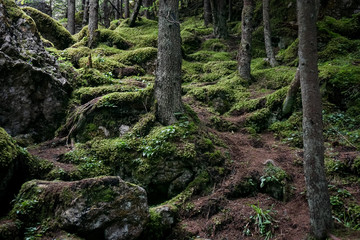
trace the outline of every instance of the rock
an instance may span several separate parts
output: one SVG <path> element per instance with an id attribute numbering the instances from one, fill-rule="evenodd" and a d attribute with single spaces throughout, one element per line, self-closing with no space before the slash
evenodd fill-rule
<path id="1" fill-rule="evenodd" d="M 45 2 L 47 1 L 43 0 L 31 1 L 27 1 L 17 0 L 16 3 L 18 5 L 22 7 L 26 6 L 34 8 L 50 16 L 52 15 L 52 10 L 50 5 Z"/>
<path id="2" fill-rule="evenodd" d="M 15 221 L 9 220 L 3 220 L 1 221 L 0 222 L 0 240 L 5 240 L 10 239 L 15 240 L 19 240 L 24 239 L 20 237 L 20 231 L 19 226 Z"/>
<path id="3" fill-rule="evenodd" d="M 35 158 L 28 154 L 26 150 L 18 146 L 15 142 L 6 132 L 3 128 L 0 128 L 0 205 L 1 207 L 0 212 L 0 216 L 10 209 L 9 208 L 10 203 L 14 196 L 18 191 L 23 183 L 28 180 L 32 177 L 40 177 L 44 175 L 52 169 L 52 165 L 45 161 L 39 160 Z"/>
<path id="4" fill-rule="evenodd" d="M 125 182 L 118 177 L 99 177 L 70 182 L 55 182 L 35 180 L 25 183 L 22 187 L 18 196 L 12 213 L 27 225 L 36 222 L 40 222 L 47 225 L 51 229 L 60 229 L 87 239 L 102 239 L 111 240 L 134 239 L 138 237 L 144 229 L 149 216 L 146 193 L 144 189 L 138 186 Z"/>
<path id="5" fill-rule="evenodd" d="M 52 137 L 60 122 L 64 114 L 70 90 L 67 81 L 61 74 L 55 58 L 45 51 L 35 24 L 33 20 L 29 17 L 11 0 L 0 0 L 0 81 L 1 85 L 0 92 L 0 126 L 4 127 L 9 134 L 13 136 L 21 134 L 31 134 L 37 142 Z"/>

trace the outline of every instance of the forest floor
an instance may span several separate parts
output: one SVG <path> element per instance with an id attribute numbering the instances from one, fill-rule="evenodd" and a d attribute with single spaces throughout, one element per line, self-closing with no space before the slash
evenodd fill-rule
<path id="1" fill-rule="evenodd" d="M 235 132 L 219 131 L 211 127 L 209 118 L 213 115 L 204 104 L 188 99 L 184 99 L 194 110 L 200 119 L 202 125 L 222 140 L 230 153 L 231 162 L 227 164 L 227 173 L 221 181 L 214 184 L 211 191 L 206 195 L 193 196 L 180 211 L 177 227 L 183 230 L 171 234 L 170 239 L 186 239 L 189 235 L 213 240 L 260 239 L 264 238 L 259 235 L 261 225 L 256 225 L 250 220 L 256 217 L 254 205 L 258 209 L 268 213 L 271 217 L 269 225 L 264 224 L 265 233 L 271 231 L 274 239 L 294 240 L 305 239 L 310 228 L 309 215 L 306 198 L 302 159 L 303 153 L 302 149 L 291 147 L 277 140 L 271 132 L 264 132 L 260 134 L 252 135 L 242 130 Z M 269 161 L 286 171 L 290 176 L 291 188 L 291 195 L 287 201 L 279 201 L 263 193 L 256 193 L 246 197 L 227 197 L 230 191 L 248 176 L 260 176 Z M 67 171 L 72 171 L 75 165 L 58 162 L 61 156 L 73 148 L 56 139 L 39 145 L 35 148 L 29 149 L 29 153 L 50 161 L 55 165 Z M 336 229 L 330 239 L 360 239 L 360 232 L 351 230 L 336 222 Z M 337 146 L 337 150 L 342 161 L 358 153 L 352 149 Z M 346 185 L 345 189 L 360 202 L 360 185 Z M 244 120 L 242 115 L 238 117 L 227 117 L 226 120 L 236 124 Z"/>

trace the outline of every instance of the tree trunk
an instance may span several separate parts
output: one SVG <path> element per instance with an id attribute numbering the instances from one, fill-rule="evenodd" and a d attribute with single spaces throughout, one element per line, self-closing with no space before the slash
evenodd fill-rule
<path id="1" fill-rule="evenodd" d="M 125 16 L 123 17 L 128 18 L 130 17 L 130 11 L 129 0 L 125 0 L 125 4 L 124 8 Z"/>
<path id="2" fill-rule="evenodd" d="M 264 36 L 265 46 L 267 57 L 269 61 L 271 66 L 274 67 L 278 65 L 278 64 L 275 58 L 274 52 L 272 47 L 271 36 L 270 20 L 269 13 L 269 0 L 263 0 L 263 16 L 264 32 Z"/>
<path id="3" fill-rule="evenodd" d="M 308 201 L 310 216 L 311 234 L 317 239 L 325 239 L 328 231 L 332 228 L 332 223 L 331 207 L 329 198 L 328 187 L 324 167 L 324 152 L 322 116 L 322 107 L 320 89 L 319 84 L 317 63 L 318 59 L 317 52 L 317 28 L 316 24 L 317 16 L 317 5 L 316 1 L 308 1 L 298 0 L 297 2 L 299 33 L 299 65 L 301 89 L 302 94 L 303 116 L 303 130 L 304 152 L 304 168 Z"/>
<path id="4" fill-rule="evenodd" d="M 109 17 L 110 14 L 108 2 L 110 0 L 104 0 L 103 3 L 103 7 L 104 19 L 103 17 L 104 21 L 104 25 L 107 29 L 110 25 L 110 17 L 109 19 L 110 15 Z"/>
<path id="5" fill-rule="evenodd" d="M 99 4 L 98 0 L 90 0 L 89 15 L 89 26 L 88 24 L 89 37 L 88 46 L 91 48 L 95 47 L 98 33 L 97 34 L 98 24 L 98 12 Z"/>
<path id="6" fill-rule="evenodd" d="M 120 19 L 121 15 L 120 17 L 121 13 L 120 6 L 120 0 L 115 0 L 115 6 L 117 10 L 115 10 L 115 19 Z"/>
<path id="7" fill-rule="evenodd" d="M 159 28 L 158 37 L 158 48 L 157 65 L 155 85 L 155 96 L 157 104 L 156 109 L 156 114 L 157 118 L 162 124 L 167 125 L 173 124 L 176 120 L 175 113 L 183 113 L 183 106 L 181 98 L 181 65 L 182 61 L 181 48 L 180 25 L 179 21 L 178 10 L 179 0 L 167 0 L 159 2 L 159 19 L 158 24 Z"/>
<path id="8" fill-rule="evenodd" d="M 210 0 L 213 22 L 214 34 L 216 38 L 226 38 L 228 37 L 228 33 L 226 21 L 226 0 Z"/>
<path id="9" fill-rule="evenodd" d="M 84 12 L 83 16 L 82 25 L 83 27 L 87 25 L 89 20 L 89 0 L 85 0 Z"/>
<path id="10" fill-rule="evenodd" d="M 295 75 L 294 79 L 291 84 L 283 104 L 282 110 L 282 114 L 283 116 L 287 116 L 291 114 L 293 112 L 294 102 L 295 104 L 296 95 L 299 90 L 300 86 L 300 75 L 299 68 L 298 68 Z"/>
<path id="11" fill-rule="evenodd" d="M 137 17 L 139 13 L 141 5 L 142 5 L 142 0 L 137 0 L 135 4 L 135 6 L 132 14 L 130 18 L 129 28 L 130 27 L 134 27 L 136 22 Z"/>
<path id="12" fill-rule="evenodd" d="M 252 55 L 251 57 L 252 36 L 253 26 L 253 20 L 254 4 L 255 6 L 254 0 L 244 0 L 244 3 L 242 13 L 242 26 L 241 41 L 239 49 L 238 58 L 238 70 L 241 77 L 249 81 L 251 80 L 251 67 L 250 69 Z"/>
<path id="13" fill-rule="evenodd" d="M 228 20 L 229 22 L 232 21 L 232 0 L 229 0 L 228 11 Z"/>
<path id="14" fill-rule="evenodd" d="M 210 0 L 204 0 L 204 23 L 205 27 L 208 27 L 208 23 L 209 25 L 212 21 L 212 16 Z"/>
<path id="15" fill-rule="evenodd" d="M 72 34 L 75 34 L 75 0 L 69 0 L 68 3 L 68 20 L 67 27 L 68 31 Z"/>

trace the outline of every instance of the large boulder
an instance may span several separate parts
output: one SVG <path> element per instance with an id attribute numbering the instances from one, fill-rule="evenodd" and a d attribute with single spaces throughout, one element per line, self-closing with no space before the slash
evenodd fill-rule
<path id="1" fill-rule="evenodd" d="M 37 178 L 41 177 L 51 170 L 52 165 L 44 160 L 40 160 L 32 156 L 24 149 L 18 146 L 12 138 L 7 134 L 3 128 L 0 128 L 0 207 L 0 216 L 5 213 L 9 209 L 10 203 L 13 198 L 20 188 L 23 183 L 28 180 L 35 177 Z"/>
<path id="2" fill-rule="evenodd" d="M 144 229 L 149 217 L 149 212 L 146 193 L 144 189 L 136 185 L 125 182 L 118 177 L 99 177 L 70 182 L 55 182 L 35 180 L 27 182 L 22 186 L 13 210 L 13 214 L 27 226 L 32 226 L 36 223 L 40 223 L 42 226 L 46 225 L 50 231 L 56 231 L 63 230 L 67 232 L 75 234 L 86 239 L 126 240 L 138 238 Z"/>
<path id="3" fill-rule="evenodd" d="M 45 51 L 34 21 L 29 17 L 17 6 L 13 0 L 0 0 L 0 96 L 0 126 L 4 127 L 7 132 L 12 135 L 16 135 L 29 133 L 39 141 L 51 137 L 58 126 L 64 114 L 69 93 L 69 86 L 66 79 L 62 76 L 55 58 Z"/>

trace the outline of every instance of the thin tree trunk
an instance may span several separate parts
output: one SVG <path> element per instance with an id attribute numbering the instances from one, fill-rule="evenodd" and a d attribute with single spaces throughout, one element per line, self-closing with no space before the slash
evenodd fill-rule
<path id="1" fill-rule="evenodd" d="M 88 45 L 90 48 L 94 48 L 96 44 L 97 37 L 98 21 L 98 12 L 99 4 L 98 0 L 90 0 L 89 15 L 89 27 L 88 25 L 89 37 Z"/>
<path id="2" fill-rule="evenodd" d="M 316 1 L 308 1 L 298 0 L 297 2 L 299 33 L 299 65 L 303 111 L 303 130 L 304 152 L 304 168 L 308 201 L 310 216 L 311 234 L 317 239 L 325 239 L 329 230 L 331 229 L 333 224 L 328 189 L 328 185 L 325 174 L 324 165 L 324 150 L 322 116 L 322 107 L 317 64 L 318 60 L 317 51 L 317 25 L 316 27 L 318 5 Z"/>
<path id="3" fill-rule="evenodd" d="M 212 16 L 210 0 L 204 0 L 204 23 L 205 27 L 209 27 L 208 26 L 212 21 Z"/>
<path id="4" fill-rule="evenodd" d="M 299 90 L 300 86 L 300 75 L 299 68 L 298 68 L 295 75 L 294 79 L 291 84 L 288 91 L 285 99 L 283 105 L 282 110 L 282 114 L 283 116 L 287 116 L 291 114 L 293 110 L 294 104 L 296 99 L 296 95 Z"/>
<path id="5" fill-rule="evenodd" d="M 110 25 L 110 17 L 109 19 L 110 15 L 109 17 L 110 14 L 108 2 L 110 0 L 104 0 L 103 3 L 103 11 L 104 15 L 103 19 L 104 21 L 104 25 L 107 29 Z"/>
<path id="6" fill-rule="evenodd" d="M 67 27 L 68 31 L 72 34 L 75 34 L 75 0 L 69 0 L 68 3 L 68 20 Z"/>
<path id="7" fill-rule="evenodd" d="M 124 8 L 125 16 L 123 17 L 128 18 L 130 17 L 130 11 L 129 0 L 125 0 L 125 4 Z"/>
<path id="8" fill-rule="evenodd" d="M 165 1 L 159 1 L 159 19 L 158 24 L 159 28 L 158 39 L 158 48 L 157 65 L 155 85 L 155 96 L 157 104 L 156 109 L 156 115 L 158 120 L 165 125 L 173 124 L 176 120 L 175 113 L 183 113 L 184 110 L 181 98 L 181 64 L 182 62 L 181 47 L 180 26 L 178 12 L 179 0 L 167 0 Z"/>
<path id="9" fill-rule="evenodd" d="M 270 20 L 269 13 L 269 0 L 263 0 L 263 14 L 264 34 L 265 46 L 267 57 L 269 60 L 271 66 L 274 67 L 278 65 L 278 64 L 275 58 L 274 51 L 272 47 L 271 36 Z"/>
<path id="10" fill-rule="evenodd" d="M 84 12 L 83 16 L 82 25 L 83 27 L 87 25 L 89 20 L 89 0 L 85 0 Z"/>
<path id="11" fill-rule="evenodd" d="M 154 11 L 151 8 L 153 4 L 153 1 L 151 0 L 144 0 L 145 13 L 145 17 L 148 19 L 154 19 L 152 11 Z"/>
<path id="12" fill-rule="evenodd" d="M 129 25 L 130 27 L 134 27 L 136 22 L 137 17 L 139 13 L 141 5 L 142 5 L 142 0 L 137 0 L 135 4 L 135 6 L 132 14 L 130 18 L 130 22 Z"/>
<path id="13" fill-rule="evenodd" d="M 232 21 L 232 0 L 229 0 L 228 11 L 228 20 L 229 22 Z"/>
<path id="14" fill-rule="evenodd" d="M 226 0 L 210 0 L 213 22 L 214 34 L 216 38 L 226 38 L 228 37 L 228 33 L 226 19 Z"/>
<path id="15" fill-rule="evenodd" d="M 121 14 L 120 7 L 120 0 L 115 0 L 115 7 L 116 5 L 115 14 L 115 19 L 120 19 L 121 16 L 119 15 Z"/>
<path id="16" fill-rule="evenodd" d="M 249 81 L 251 80 L 251 67 L 250 69 L 252 55 L 251 57 L 252 39 L 253 24 L 253 20 L 254 4 L 255 6 L 254 0 L 244 0 L 244 3 L 242 13 L 242 26 L 241 41 L 239 49 L 238 58 L 238 68 L 240 76 L 245 79 Z"/>

